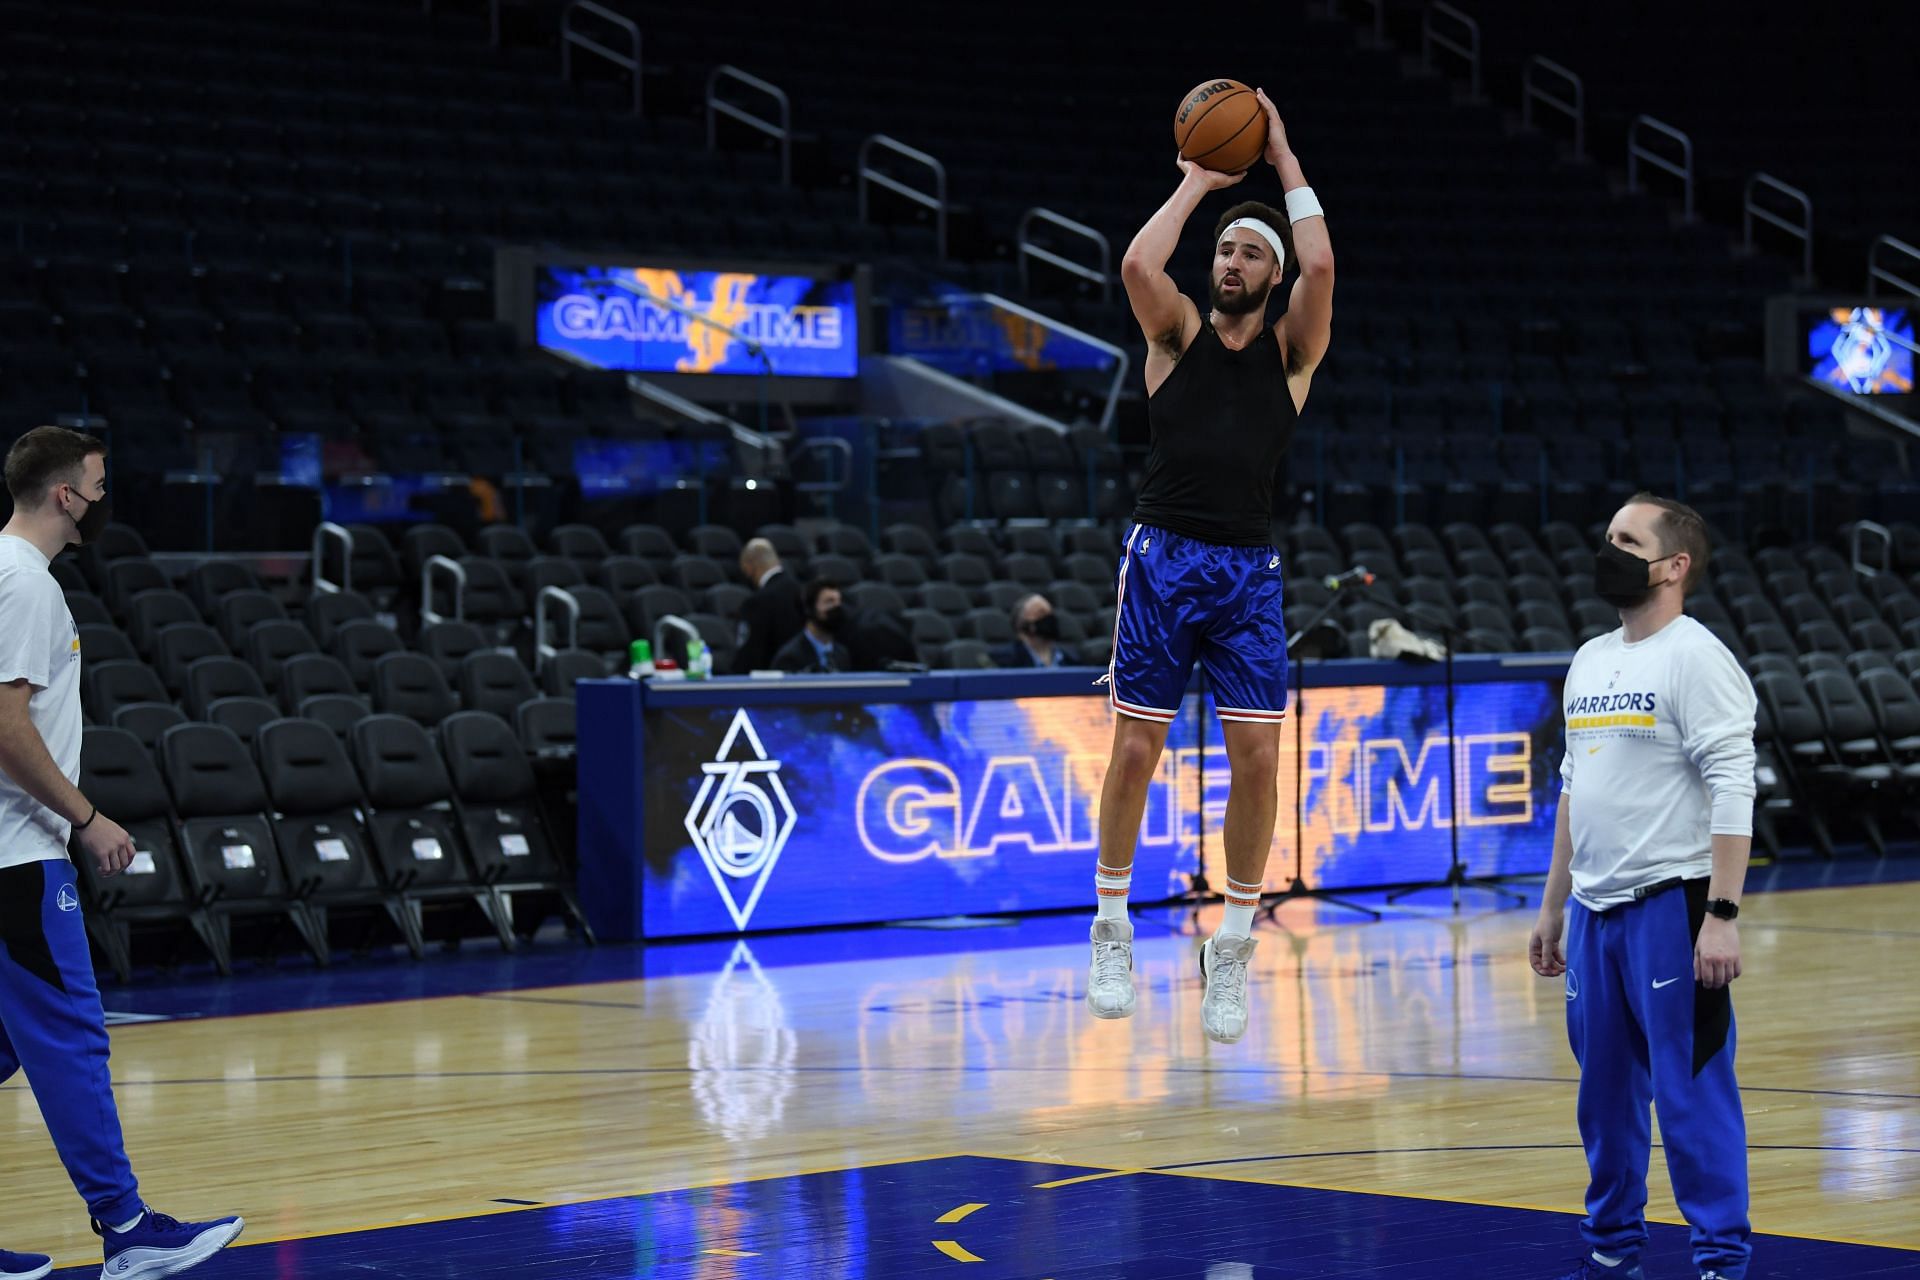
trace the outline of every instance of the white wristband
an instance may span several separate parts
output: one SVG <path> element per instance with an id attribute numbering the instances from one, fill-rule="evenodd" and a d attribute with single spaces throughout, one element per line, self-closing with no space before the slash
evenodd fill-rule
<path id="1" fill-rule="evenodd" d="M 1290 223 L 1296 223 L 1309 217 L 1324 217 L 1324 212 L 1311 186 L 1305 186 L 1285 192 L 1285 204 Z"/>

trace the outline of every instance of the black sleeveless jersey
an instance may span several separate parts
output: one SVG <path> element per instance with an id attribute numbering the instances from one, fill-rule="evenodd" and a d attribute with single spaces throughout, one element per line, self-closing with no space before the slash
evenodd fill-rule
<path id="1" fill-rule="evenodd" d="M 1265 546 L 1270 542 L 1276 469 L 1296 429 L 1298 415 L 1289 391 L 1285 356 L 1271 327 L 1263 328 L 1244 350 L 1230 350 L 1204 317 L 1198 334 L 1149 401 L 1150 450 L 1133 520 L 1222 546 Z"/>

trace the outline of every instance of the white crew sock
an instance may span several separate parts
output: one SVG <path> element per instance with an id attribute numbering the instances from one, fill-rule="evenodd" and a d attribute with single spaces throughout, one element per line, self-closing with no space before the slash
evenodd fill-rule
<path id="1" fill-rule="evenodd" d="M 109 1227 L 115 1234 L 123 1234 L 133 1229 L 145 1218 L 147 1211 L 143 1208 L 137 1216 L 123 1225 Z"/>
<path id="2" fill-rule="evenodd" d="M 1222 922 L 1215 936 L 1249 937 L 1255 913 L 1258 907 L 1262 887 L 1258 884 L 1246 884 L 1227 877 L 1225 884 L 1225 907 Z"/>
<path id="3" fill-rule="evenodd" d="M 1622 1258 L 1611 1258 L 1596 1252 L 1591 1253 L 1592 1260 L 1603 1267 L 1610 1268 L 1615 1268 L 1621 1265 L 1626 1259 Z"/>
<path id="4" fill-rule="evenodd" d="M 1126 920 L 1128 913 L 1128 899 L 1131 881 L 1131 868 L 1116 870 L 1099 863 L 1096 869 L 1097 919 Z"/>

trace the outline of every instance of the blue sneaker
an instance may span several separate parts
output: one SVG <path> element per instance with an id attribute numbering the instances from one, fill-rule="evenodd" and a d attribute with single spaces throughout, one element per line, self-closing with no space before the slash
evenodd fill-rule
<path id="1" fill-rule="evenodd" d="M 1595 1261 L 1591 1252 L 1571 1270 L 1563 1274 L 1558 1280 L 1644 1280 L 1644 1274 L 1637 1257 L 1628 1258 L 1613 1266 L 1607 1266 Z"/>
<path id="2" fill-rule="evenodd" d="M 105 1261 L 100 1280 L 152 1280 L 181 1273 L 205 1261 L 238 1237 L 245 1223 L 238 1215 L 204 1223 L 182 1223 L 149 1208 L 135 1226 L 124 1232 L 113 1231 L 94 1221 L 94 1229 L 105 1241 Z"/>
<path id="3" fill-rule="evenodd" d="M 34 1254 L 19 1254 L 0 1250 L 0 1280 L 40 1280 L 52 1271 L 52 1262 L 50 1256 Z"/>

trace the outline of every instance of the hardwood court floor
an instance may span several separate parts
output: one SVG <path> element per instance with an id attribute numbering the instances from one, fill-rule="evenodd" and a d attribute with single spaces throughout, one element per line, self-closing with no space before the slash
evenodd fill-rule
<path id="1" fill-rule="evenodd" d="M 1199 1031 L 1196 941 L 1172 912 L 1138 922 L 1139 1012 L 1128 1022 L 1097 1022 L 1084 1011 L 1084 923 L 1033 921 L 1000 948 L 776 966 L 755 954 L 794 950 L 794 938 L 736 944 L 704 973 L 115 1028 L 115 1073 L 123 1121 L 148 1199 L 175 1215 L 246 1214 L 249 1242 L 339 1233 L 738 1181 L 970 1153 L 1090 1170 L 1159 1168 L 1252 1182 L 1566 1211 L 1579 1208 L 1584 1181 L 1560 983 L 1536 979 L 1524 961 L 1531 911 L 1452 915 L 1421 907 L 1380 924 L 1295 903 L 1259 932 L 1253 1029 L 1238 1046 L 1212 1045 Z M 1757 1229 L 1920 1250 L 1920 884 L 1752 895 L 1741 924 L 1747 973 L 1735 989 Z M 21 1078 L 0 1089 L 0 1246 L 53 1252 L 62 1265 L 99 1264 L 95 1241 Z M 1679 1221 L 1656 1153 L 1650 1217 Z M 724 1214 L 695 1229 L 720 1248 L 729 1229 Z"/>

